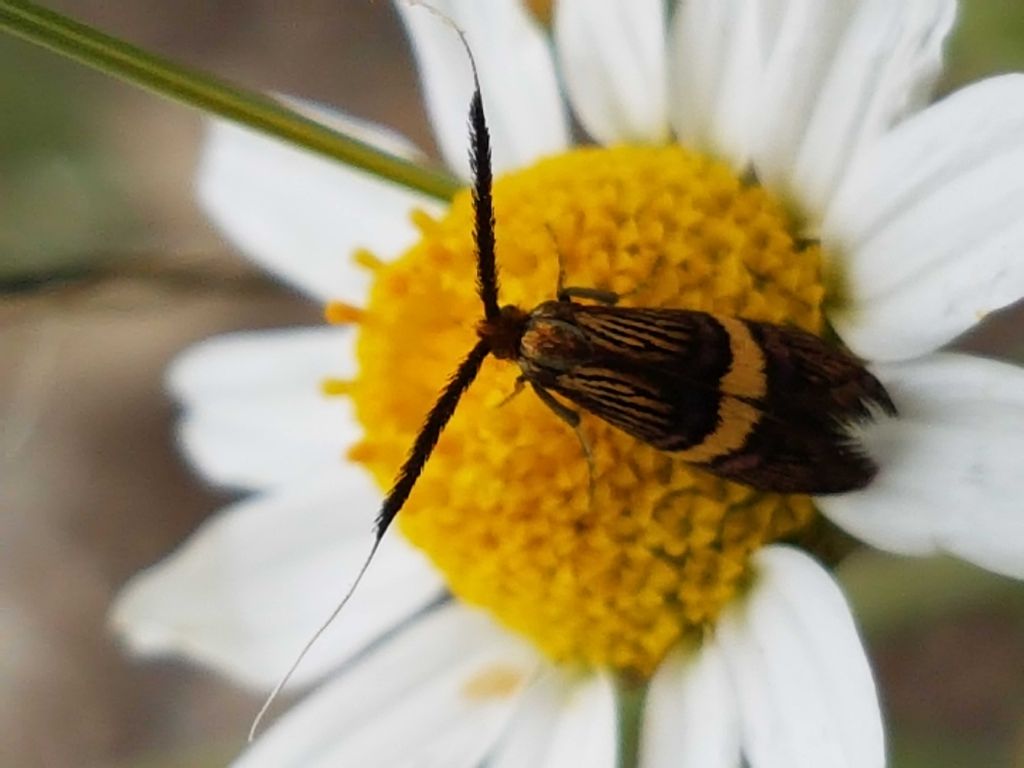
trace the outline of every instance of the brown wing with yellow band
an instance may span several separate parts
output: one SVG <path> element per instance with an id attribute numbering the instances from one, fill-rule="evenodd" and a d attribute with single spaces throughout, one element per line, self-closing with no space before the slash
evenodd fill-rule
<path id="1" fill-rule="evenodd" d="M 870 417 L 873 408 L 895 411 L 881 384 L 850 354 L 798 329 L 685 310 L 619 308 L 571 304 L 571 322 L 590 342 L 587 357 L 536 382 L 637 438 L 724 477 L 765 490 L 784 492 L 829 493 L 864 487 L 878 470 L 850 439 L 843 426 Z"/>

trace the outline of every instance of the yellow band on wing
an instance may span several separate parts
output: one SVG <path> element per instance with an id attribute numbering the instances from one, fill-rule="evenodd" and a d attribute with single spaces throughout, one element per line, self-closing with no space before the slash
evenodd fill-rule
<path id="1" fill-rule="evenodd" d="M 764 351 L 753 337 L 747 323 L 734 317 L 716 315 L 715 319 L 724 327 L 729 336 L 732 361 L 730 368 L 720 382 L 722 393 L 752 399 L 762 399 L 766 394 L 767 388 Z"/>
<path id="2" fill-rule="evenodd" d="M 718 427 L 697 446 L 673 454 L 686 462 L 705 463 L 734 452 L 742 448 L 748 436 L 760 419 L 761 411 L 750 403 L 728 396 L 723 396 L 720 401 L 718 412 Z"/>

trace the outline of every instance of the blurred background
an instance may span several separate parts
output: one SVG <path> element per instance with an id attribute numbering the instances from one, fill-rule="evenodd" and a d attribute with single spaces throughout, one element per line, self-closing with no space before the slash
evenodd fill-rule
<path id="1" fill-rule="evenodd" d="M 229 498 L 205 487 L 189 473 L 174 449 L 174 407 L 163 394 L 162 371 L 175 354 L 199 339 L 228 330 L 320 322 L 320 309 L 264 278 L 221 242 L 195 207 L 190 183 L 201 133 L 197 114 L 0 35 L 0 768 L 223 766 L 240 748 L 259 698 L 228 686 L 209 672 L 171 661 L 139 662 L 125 656 L 106 631 L 105 614 L 112 597 L 130 575 L 165 554 Z M 865 553 L 844 564 L 842 575 L 866 634 L 889 716 L 894 767 L 1024 766 L 1024 586 L 946 560 L 910 561 Z M 393 9 L 383 0 L 308 0 L 300 4 L 245 0 L 114 3 L 97 0 L 63 0 L 49 5 L 144 47 L 254 88 L 299 94 L 395 127 L 424 147 L 431 147 L 413 65 Z M 963 0 L 964 15 L 951 47 L 943 91 L 996 72 L 1024 70 L 1024 4 L 1019 0 Z M 1024 364 L 1024 311 L 1011 311 L 990 321 L 964 345 Z"/>

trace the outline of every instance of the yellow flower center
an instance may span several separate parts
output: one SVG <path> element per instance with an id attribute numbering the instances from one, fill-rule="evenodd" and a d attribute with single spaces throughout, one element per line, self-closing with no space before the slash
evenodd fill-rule
<path id="1" fill-rule="evenodd" d="M 810 498 L 761 493 L 715 478 L 630 437 L 584 412 L 581 428 L 593 451 L 593 496 L 587 462 L 576 434 L 529 391 L 503 404 L 519 373 L 517 365 L 491 359 L 461 402 L 399 520 L 403 534 L 431 557 L 457 598 L 482 607 L 558 661 L 595 665 L 645 677 L 676 642 L 707 627 L 743 584 L 751 554 L 766 543 L 800 534 L 815 517 Z M 744 185 L 727 166 L 676 146 L 577 149 L 497 180 L 494 190 L 502 302 L 529 308 L 554 296 L 560 252 L 570 285 L 607 289 L 623 294 L 624 306 L 682 307 L 822 330 L 821 258 L 818 249 L 797 244 L 782 206 L 760 187 Z M 397 260 L 384 265 L 366 252 L 357 257 L 377 274 L 367 307 L 359 312 L 338 304 L 327 313 L 336 321 L 359 321 L 358 379 L 328 387 L 351 396 L 366 435 L 350 452 L 387 489 L 443 383 L 476 341 L 474 325 L 483 312 L 474 287 L 475 261 L 470 197 L 463 192 L 440 220 L 414 214 L 422 239 Z"/>

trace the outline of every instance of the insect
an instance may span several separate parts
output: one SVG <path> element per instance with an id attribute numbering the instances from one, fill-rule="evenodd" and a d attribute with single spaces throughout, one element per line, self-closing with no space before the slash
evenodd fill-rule
<path id="1" fill-rule="evenodd" d="M 719 476 L 766 492 L 826 494 L 855 490 L 869 484 L 879 469 L 847 433 L 847 425 L 872 418 L 873 413 L 897 414 L 895 407 L 881 383 L 850 353 L 800 329 L 683 309 L 617 307 L 617 295 L 596 289 L 565 287 L 560 276 L 556 297 L 528 311 L 514 305 L 499 305 L 489 136 L 478 80 L 469 110 L 478 289 L 485 315 L 477 325 L 478 340 L 451 378 L 429 414 L 377 517 L 376 534 L 379 540 L 400 511 L 458 403 L 488 356 L 515 362 L 520 370 L 518 386 L 526 384 L 560 417 L 576 428 L 580 414 L 558 397 L 649 444 Z M 596 304 L 579 303 L 576 298 L 592 299 Z"/>
<path id="2" fill-rule="evenodd" d="M 561 268 L 555 298 L 529 310 L 499 303 L 498 267 L 496 262 L 490 138 L 473 54 L 461 30 L 439 12 L 433 11 L 458 32 L 473 67 L 474 87 L 469 112 L 477 289 L 485 314 L 476 326 L 478 340 L 450 378 L 426 418 L 376 518 L 372 548 L 347 593 L 305 647 L 258 713 L 250 732 L 251 739 L 264 713 L 311 647 L 353 595 L 389 528 L 403 507 L 451 416 L 488 356 L 515 362 L 520 370 L 516 391 L 527 385 L 558 416 L 577 429 L 581 416 L 568 403 L 601 419 L 644 442 L 717 475 L 764 491 L 818 494 L 843 492 L 865 487 L 877 473 L 877 466 L 849 437 L 844 426 L 870 418 L 875 411 L 895 415 L 895 407 L 882 385 L 854 356 L 801 329 L 682 309 L 617 307 L 618 295 L 600 289 L 565 286 Z"/>

